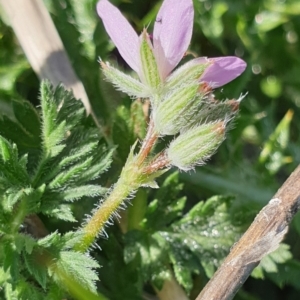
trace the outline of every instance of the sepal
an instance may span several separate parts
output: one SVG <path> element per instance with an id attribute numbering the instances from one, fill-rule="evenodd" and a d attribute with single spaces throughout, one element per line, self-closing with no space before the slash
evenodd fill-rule
<path id="1" fill-rule="evenodd" d="M 149 88 L 139 81 L 132 77 L 126 74 L 111 66 L 107 63 L 105 63 L 101 61 L 100 64 L 102 68 L 103 73 L 106 79 L 114 85 L 118 90 L 127 94 L 132 97 L 139 98 L 146 98 L 150 96 L 149 89 Z"/>
<path id="2" fill-rule="evenodd" d="M 176 70 L 167 78 L 165 88 L 167 90 L 172 90 L 178 88 L 178 86 L 183 86 L 191 83 L 197 81 L 200 83 L 200 78 L 201 76 L 210 64 L 210 62 L 204 57 L 200 58 L 197 58 L 190 61 L 186 63 L 180 67 Z"/>
<path id="3" fill-rule="evenodd" d="M 149 86 L 155 90 L 159 88 L 161 84 L 161 80 L 157 63 L 154 54 L 152 45 L 148 34 L 145 28 L 141 35 L 140 40 L 141 38 L 140 51 L 141 62 L 142 72 L 143 76 L 142 81 L 144 81 L 147 86 Z"/>
<path id="4" fill-rule="evenodd" d="M 183 132 L 190 128 L 200 124 L 209 123 L 215 122 L 219 120 L 231 120 L 235 117 L 239 110 L 240 100 L 230 99 L 231 100 L 219 101 L 215 99 L 212 94 L 206 99 L 202 101 L 199 99 L 196 103 L 200 103 L 194 113 L 191 117 L 191 121 L 183 126 L 182 127 L 181 132 Z"/>

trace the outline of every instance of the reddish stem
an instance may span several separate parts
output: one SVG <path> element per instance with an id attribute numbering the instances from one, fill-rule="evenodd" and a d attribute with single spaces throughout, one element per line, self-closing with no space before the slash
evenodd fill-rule
<path id="1" fill-rule="evenodd" d="M 147 133 L 142 145 L 138 157 L 139 155 L 138 164 L 140 165 L 142 164 L 150 152 L 153 147 L 155 143 L 158 138 L 158 135 L 154 127 L 154 123 L 152 119 L 150 119 L 150 120 Z"/>
<path id="2" fill-rule="evenodd" d="M 168 158 L 167 157 L 165 152 L 161 152 L 160 154 L 153 159 L 145 169 L 144 172 L 147 174 L 151 174 L 159 170 L 164 168 L 169 165 L 170 165 L 170 162 Z"/>

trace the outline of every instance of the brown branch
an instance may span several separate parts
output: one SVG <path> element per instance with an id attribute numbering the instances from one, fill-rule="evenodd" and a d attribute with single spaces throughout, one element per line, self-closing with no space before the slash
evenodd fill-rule
<path id="1" fill-rule="evenodd" d="M 288 230 L 288 226 L 294 216 L 300 208 L 300 164 L 282 186 L 266 206 L 262 209 L 246 232 L 239 241 L 233 248 L 223 263 L 196 299 L 197 300 L 227 300 L 232 299 L 236 293 L 263 257 L 278 248 L 279 244 Z"/>

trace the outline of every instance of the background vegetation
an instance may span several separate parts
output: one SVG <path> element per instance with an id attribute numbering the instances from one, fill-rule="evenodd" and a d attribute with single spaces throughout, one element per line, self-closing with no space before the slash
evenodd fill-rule
<path id="1" fill-rule="evenodd" d="M 240 107 L 240 114 L 226 140 L 208 164 L 189 173 L 181 173 L 171 170 L 159 179 L 160 190 L 141 189 L 123 214 L 121 225 L 117 222 L 106 230 L 108 236 L 97 240 L 101 249 L 94 248 L 92 255 L 102 267 L 98 271 L 100 280 L 97 284 L 98 291 L 112 299 L 142 299 L 142 295 L 151 295 L 171 273 L 172 267 L 176 278 L 190 294 L 191 300 L 196 296 L 234 243 L 251 222 L 258 211 L 266 204 L 288 176 L 300 162 L 300 4 L 298 0 L 235 1 L 231 0 L 194 0 L 195 16 L 194 32 L 187 59 L 193 55 L 213 57 L 236 54 L 248 63 L 247 71 L 239 78 L 216 92 L 217 99 L 238 98 L 241 93 L 247 94 Z M 109 39 L 95 11 L 96 0 L 45 0 L 76 72 L 84 84 L 93 108 L 99 121 L 105 128 L 109 143 L 100 137 L 98 146 L 105 152 L 116 147 L 111 168 L 96 182 L 107 188 L 117 179 L 132 144 L 145 133 L 146 124 L 142 113 L 143 103 L 133 101 L 119 92 L 102 79 L 98 58 L 111 61 L 123 69 L 128 68 Z M 40 83 L 27 61 L 9 24 L 3 17 L 0 22 L 0 135 L 17 144 L 20 156 L 29 152 L 33 157 L 41 148 L 41 133 L 35 126 L 33 119 L 23 120 L 24 101 L 28 101 L 39 110 Z M 284 243 L 275 254 L 267 257 L 253 273 L 235 299 L 300 299 L 300 214 L 295 217 Z M 110 1 L 118 6 L 139 32 L 153 21 L 160 6 L 160 1 L 140 0 L 122 1 Z M 45 213 L 39 215 L 49 232 L 65 233 L 78 225 L 70 218 L 55 219 Z M 98 201 L 97 195 L 86 195 L 81 200 L 68 205 L 79 224 Z M 30 138 L 20 130 L 29 125 L 35 134 Z M 81 123 L 92 131 L 93 123 L 90 118 Z"/>

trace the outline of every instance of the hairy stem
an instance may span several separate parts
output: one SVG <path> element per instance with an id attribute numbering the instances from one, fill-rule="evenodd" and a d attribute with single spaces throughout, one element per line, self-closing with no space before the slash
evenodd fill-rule
<path id="1" fill-rule="evenodd" d="M 156 131 L 155 132 L 154 124 L 152 119 L 150 119 L 150 120 L 146 136 L 142 144 L 139 155 L 139 163 L 141 164 L 149 154 L 156 142 L 158 138 L 158 135 Z"/>
<path id="2" fill-rule="evenodd" d="M 112 192 L 109 195 L 100 205 L 91 218 L 83 228 L 83 238 L 80 244 L 75 247 L 75 249 L 83 252 L 87 250 L 101 231 L 102 231 L 106 223 L 111 217 L 118 209 L 125 199 L 139 187 L 138 180 L 136 176 L 134 176 L 138 174 L 133 174 L 129 177 L 122 175 L 128 173 L 123 171 L 118 181 L 113 188 Z"/>
<path id="3" fill-rule="evenodd" d="M 145 161 L 157 139 L 157 135 L 154 130 L 153 123 L 150 121 L 146 137 L 143 143 L 138 155 L 134 156 L 133 153 L 130 153 L 119 179 L 112 189 L 105 200 L 101 202 L 98 208 L 94 212 L 91 218 L 87 222 L 87 223 L 83 228 L 83 237 L 80 244 L 76 245 L 75 249 L 83 252 L 87 250 L 94 241 L 98 234 L 102 232 L 105 225 L 116 212 L 123 203 L 125 199 L 137 190 L 142 184 L 146 182 L 149 174 L 145 174 Z"/>

